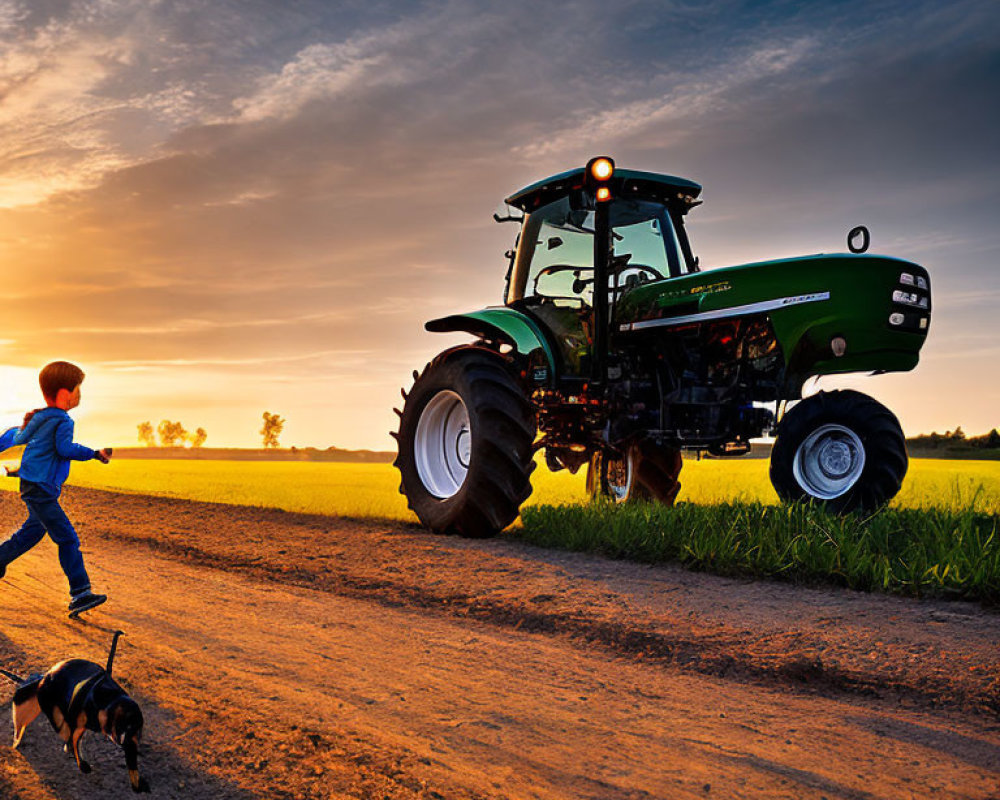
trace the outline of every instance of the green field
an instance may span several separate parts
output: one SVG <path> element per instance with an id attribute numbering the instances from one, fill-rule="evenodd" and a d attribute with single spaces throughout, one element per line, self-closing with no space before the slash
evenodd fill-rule
<path id="1" fill-rule="evenodd" d="M 106 466 L 95 462 L 74 463 L 70 480 L 71 485 L 216 502 L 271 507 L 302 512 L 415 521 L 398 490 L 397 470 L 386 464 L 148 460 L 117 460 Z M 892 507 L 1000 513 L 1000 462 L 948 461 L 936 459 L 913 459 L 903 489 Z M 768 480 L 768 462 L 762 459 L 685 461 L 681 477 L 683 487 L 678 501 L 707 505 L 736 501 L 776 504 L 777 500 Z M 584 503 L 584 469 L 574 477 L 565 472 L 551 473 L 541 466 L 533 475 L 534 492 L 528 506 Z M 17 488 L 13 479 L 4 488 Z"/>
<path id="2" fill-rule="evenodd" d="M 640 504 L 628 508 L 586 503 L 583 471 L 575 476 L 538 469 L 533 478 L 535 490 L 512 534 L 535 544 L 601 553 L 609 556 L 653 563 L 671 561 L 722 574 L 774 577 L 785 580 L 835 583 L 861 589 L 1000 602 L 1000 462 L 913 459 L 902 491 L 889 509 L 868 519 L 852 516 L 837 518 L 807 506 L 781 507 L 769 483 L 766 459 L 685 461 L 681 479 L 683 485 L 677 508 Z M 93 461 L 74 465 L 70 484 L 123 492 L 284 509 L 290 511 L 415 522 L 398 490 L 398 473 L 388 464 L 150 460 L 119 460 L 105 466 Z M 3 488 L 16 489 L 12 479 Z"/>

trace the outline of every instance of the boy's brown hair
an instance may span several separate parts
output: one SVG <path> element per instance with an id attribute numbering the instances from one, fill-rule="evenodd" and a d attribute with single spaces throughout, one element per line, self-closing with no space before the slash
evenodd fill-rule
<path id="1" fill-rule="evenodd" d="M 46 400 L 55 400 L 60 389 L 65 389 L 71 393 L 84 381 L 85 373 L 77 365 L 64 361 L 57 361 L 44 366 L 39 375 L 39 382 L 42 393 Z"/>

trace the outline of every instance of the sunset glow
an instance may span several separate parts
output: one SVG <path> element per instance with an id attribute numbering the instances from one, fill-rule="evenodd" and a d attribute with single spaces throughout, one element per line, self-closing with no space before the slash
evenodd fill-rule
<path id="1" fill-rule="evenodd" d="M 847 230 L 862 222 L 872 230 L 872 251 L 917 261 L 931 271 L 935 305 L 930 336 L 914 373 L 830 381 L 864 388 L 897 412 L 907 434 L 957 426 L 979 433 L 1000 424 L 1000 385 L 991 368 L 1000 352 L 994 304 L 999 297 L 996 65 L 997 15 L 988 3 L 890 4 L 859 27 L 860 3 L 791 9 L 735 9 L 719 2 L 671 9 L 642 1 L 619 10 L 596 2 L 576 3 L 572 15 L 530 4 L 433 5 L 226 2 L 38 4 L 0 1 L 0 126 L 0 256 L 3 260 L 5 310 L 0 338 L 0 424 L 18 424 L 25 409 L 41 405 L 36 371 L 50 359 L 74 360 L 88 373 L 76 417 L 79 440 L 89 444 L 135 445 L 138 422 L 171 419 L 208 430 L 207 446 L 256 446 L 264 409 L 287 418 L 282 445 L 390 449 L 400 388 L 435 353 L 463 338 L 425 333 L 424 320 L 501 302 L 506 261 L 515 231 L 490 220 L 498 201 L 523 186 L 607 152 L 619 167 L 671 173 L 703 183 L 705 204 L 690 214 L 690 234 L 703 268 L 809 253 L 845 251 Z"/>

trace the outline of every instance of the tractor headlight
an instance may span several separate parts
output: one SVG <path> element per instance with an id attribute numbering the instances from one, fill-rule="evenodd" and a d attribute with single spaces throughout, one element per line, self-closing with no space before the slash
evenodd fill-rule
<path id="1" fill-rule="evenodd" d="M 929 307 L 927 296 L 922 297 L 917 294 L 899 290 L 894 290 L 892 296 L 892 301 L 901 304 L 925 309 Z"/>
<path id="2" fill-rule="evenodd" d="M 903 285 L 914 286 L 919 289 L 926 290 L 928 289 L 928 283 L 926 278 L 922 276 L 904 272 L 899 275 L 899 283 Z"/>

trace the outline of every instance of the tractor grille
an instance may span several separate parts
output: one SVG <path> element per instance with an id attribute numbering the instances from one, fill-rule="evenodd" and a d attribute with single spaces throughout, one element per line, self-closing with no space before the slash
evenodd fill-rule
<path id="1" fill-rule="evenodd" d="M 901 330 L 909 332 L 926 333 L 929 327 L 931 307 L 929 275 L 923 270 L 911 269 L 900 274 L 896 286 L 892 289 L 891 300 L 891 308 L 887 326 L 894 330 Z"/>

